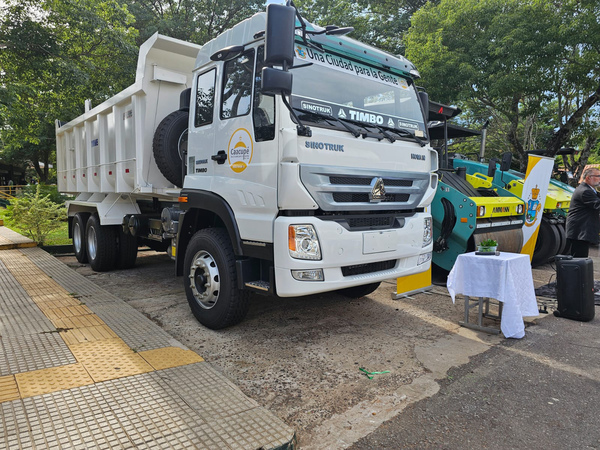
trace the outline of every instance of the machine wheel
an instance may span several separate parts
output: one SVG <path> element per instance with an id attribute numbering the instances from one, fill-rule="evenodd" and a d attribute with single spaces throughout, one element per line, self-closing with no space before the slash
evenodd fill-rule
<path id="1" fill-rule="evenodd" d="M 156 163 L 159 169 L 165 178 L 176 186 L 183 187 L 183 179 L 182 164 L 185 164 L 184 155 L 187 151 L 188 131 L 188 111 L 179 110 L 170 114 L 161 121 L 155 132 L 153 142 L 153 152 Z"/>
<path id="2" fill-rule="evenodd" d="M 190 241 L 186 250 L 184 265 L 184 284 L 187 298 L 191 309 L 197 320 L 205 326 L 212 329 L 221 329 L 241 322 L 246 315 L 249 307 L 249 292 L 237 288 L 237 276 L 234 251 L 226 230 L 221 228 L 211 228 L 197 231 Z"/>
<path id="3" fill-rule="evenodd" d="M 556 255 L 563 255 L 565 251 L 567 246 L 567 242 L 565 224 L 557 224 L 553 226 L 557 229 L 557 230 L 559 234 L 561 242 L 561 243 L 556 253 Z"/>
<path id="4" fill-rule="evenodd" d="M 120 269 L 128 269 L 134 266 L 137 258 L 138 246 L 137 238 L 129 233 L 125 234 L 121 226 L 116 234 L 118 239 L 116 262 L 116 267 Z"/>
<path id="5" fill-rule="evenodd" d="M 560 238 L 559 231 L 552 225 L 542 219 L 532 259 L 532 266 L 538 266 L 544 264 L 557 253 L 560 243 Z"/>
<path id="6" fill-rule="evenodd" d="M 72 225 L 72 235 L 73 247 L 75 255 L 77 261 L 83 264 L 88 263 L 88 257 L 86 249 L 85 238 L 85 234 L 86 224 L 89 217 L 89 213 L 76 213 L 73 218 Z"/>
<path id="7" fill-rule="evenodd" d="M 100 221 L 97 215 L 93 214 L 89 218 L 86 225 L 86 249 L 90 265 L 93 270 L 99 272 L 107 271 L 113 269 L 115 265 L 117 250 L 117 240 L 114 226 L 101 226 Z"/>
<path id="8" fill-rule="evenodd" d="M 364 285 L 351 287 L 338 290 L 337 292 L 341 295 L 350 298 L 354 299 L 362 297 L 368 295 L 378 289 L 380 282 L 372 283 Z"/>

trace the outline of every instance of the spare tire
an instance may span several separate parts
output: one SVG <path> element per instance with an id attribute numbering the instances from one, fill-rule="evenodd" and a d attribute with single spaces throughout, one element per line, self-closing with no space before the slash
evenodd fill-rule
<path id="1" fill-rule="evenodd" d="M 188 124 L 188 112 L 183 110 L 179 110 L 170 114 L 161 121 L 155 132 L 153 142 L 153 152 L 156 163 L 163 176 L 170 182 L 179 187 L 183 187 L 184 160 L 184 156 L 187 152 Z"/>

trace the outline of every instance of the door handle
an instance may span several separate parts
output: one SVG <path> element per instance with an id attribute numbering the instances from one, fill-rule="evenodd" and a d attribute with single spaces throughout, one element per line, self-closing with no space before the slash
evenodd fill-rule
<path id="1" fill-rule="evenodd" d="M 227 155 L 225 151 L 220 149 L 216 155 L 212 155 L 211 158 L 213 161 L 217 161 L 217 162 L 219 165 L 224 164 L 227 159 Z"/>

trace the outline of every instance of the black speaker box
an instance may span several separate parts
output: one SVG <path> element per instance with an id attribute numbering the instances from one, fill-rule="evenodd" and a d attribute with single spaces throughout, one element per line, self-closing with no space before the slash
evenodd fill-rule
<path id="1" fill-rule="evenodd" d="M 590 321 L 595 317 L 594 288 L 593 261 L 587 258 L 579 258 L 559 257 L 555 257 L 557 272 L 557 310 L 554 312 L 555 316 L 581 321 Z"/>

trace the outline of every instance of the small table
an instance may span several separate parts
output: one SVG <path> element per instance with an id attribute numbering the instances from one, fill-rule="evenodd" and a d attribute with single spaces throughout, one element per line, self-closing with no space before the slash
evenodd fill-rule
<path id="1" fill-rule="evenodd" d="M 525 336 L 523 316 L 538 316 L 539 314 L 534 288 L 529 255 L 501 252 L 497 255 L 477 255 L 473 252 L 459 255 L 448 277 L 447 287 L 454 303 L 456 294 L 465 294 L 465 322 L 468 323 L 469 297 L 479 297 L 479 322 L 481 320 L 484 298 L 502 301 L 501 330 L 506 338 L 521 338 Z M 489 299 L 486 305 L 486 313 L 489 303 Z"/>

